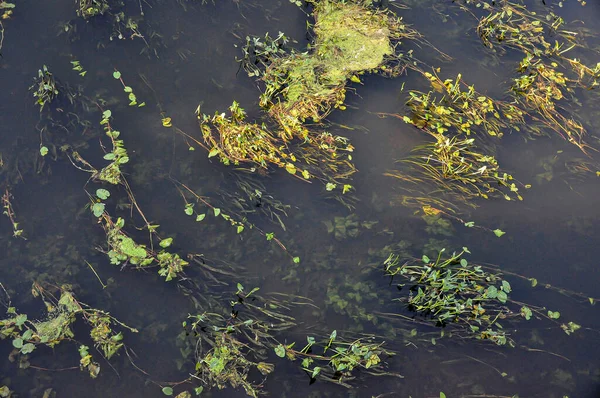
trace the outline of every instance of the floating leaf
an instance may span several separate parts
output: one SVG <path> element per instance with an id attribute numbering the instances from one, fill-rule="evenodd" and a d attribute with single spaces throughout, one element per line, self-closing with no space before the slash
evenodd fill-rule
<path id="1" fill-rule="evenodd" d="M 91 209 L 95 217 L 101 217 L 104 212 L 105 208 L 105 204 L 103 203 L 94 203 Z"/>
<path id="2" fill-rule="evenodd" d="M 185 214 L 189 216 L 193 215 L 193 205 L 191 204 L 187 204 L 184 210 Z"/>
<path id="3" fill-rule="evenodd" d="M 331 191 L 335 189 L 337 185 L 333 183 L 327 183 L 325 188 L 326 188 L 327 191 Z"/>
<path id="4" fill-rule="evenodd" d="M 296 256 L 297 257 L 293 257 L 293 262 L 296 264 L 300 263 L 300 257 Z"/>
<path id="5" fill-rule="evenodd" d="M 118 71 L 114 71 L 113 73 L 113 77 L 116 79 L 120 79 L 121 77 L 121 73 Z"/>
<path id="6" fill-rule="evenodd" d="M 292 163 L 287 163 L 285 166 L 286 171 L 291 174 L 295 174 L 297 170 L 296 169 L 295 165 L 291 164 Z"/>
<path id="7" fill-rule="evenodd" d="M 42 146 L 39 151 L 41 156 L 45 156 L 47 155 L 49 151 L 47 147 L 46 146 Z"/>
<path id="8" fill-rule="evenodd" d="M 440 392 L 440 398 L 446 398 L 446 396 L 444 392 Z"/>
<path id="9" fill-rule="evenodd" d="M 321 370 L 321 368 L 319 367 L 315 367 L 313 370 L 312 375 L 311 373 L 311 378 L 316 378 L 319 374 Z"/>
<path id="10" fill-rule="evenodd" d="M 217 217 L 218 217 L 221 212 L 220 208 L 213 208 L 214 216 Z"/>
<path id="11" fill-rule="evenodd" d="M 163 387 L 162 389 L 162 393 L 167 396 L 169 396 L 173 395 L 173 388 L 171 387 Z"/>
<path id="12" fill-rule="evenodd" d="M 430 263 L 430 258 L 428 256 L 424 255 L 423 254 L 422 259 L 423 263 L 427 264 Z"/>
<path id="13" fill-rule="evenodd" d="M 208 157 L 210 158 L 215 156 L 219 153 L 219 149 L 215 148 L 214 148 L 209 152 Z"/>
<path id="14" fill-rule="evenodd" d="M 496 236 L 499 237 L 503 236 L 505 233 L 505 232 L 499 229 L 496 229 L 493 231 Z"/>
<path id="15" fill-rule="evenodd" d="M 237 233 L 239 234 L 244 230 L 244 226 L 240 225 L 238 225 L 237 228 Z"/>
<path id="16" fill-rule="evenodd" d="M 280 358 L 284 358 L 285 356 L 285 349 L 283 345 L 282 344 L 278 344 L 280 345 L 276 346 L 274 350 L 275 350 L 276 355 L 280 357 Z"/>
<path id="17" fill-rule="evenodd" d="M 110 198 L 110 193 L 108 190 L 100 188 L 96 190 L 96 195 L 99 199 L 104 200 L 106 200 L 109 196 Z"/>
<path id="18" fill-rule="evenodd" d="M 159 242 L 160 247 L 165 248 L 170 247 L 173 241 L 173 238 L 169 238 L 171 237 L 164 239 Z"/>
<path id="19" fill-rule="evenodd" d="M 166 128 L 172 127 L 172 119 L 170 117 L 166 117 L 162 119 L 162 123 L 163 127 L 168 127 Z"/>
<path id="20" fill-rule="evenodd" d="M 203 220 L 206 216 L 206 214 L 198 214 L 196 217 L 196 221 L 199 222 Z"/>

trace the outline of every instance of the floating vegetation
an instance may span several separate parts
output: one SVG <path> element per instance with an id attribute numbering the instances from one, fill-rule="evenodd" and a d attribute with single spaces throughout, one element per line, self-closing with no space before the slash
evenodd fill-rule
<path id="1" fill-rule="evenodd" d="M 449 197 L 455 203 L 464 203 L 472 205 L 471 200 L 478 197 L 487 199 L 491 197 L 502 197 L 507 200 L 517 199 L 522 200 L 517 183 L 511 175 L 501 170 L 494 156 L 481 154 L 478 150 L 474 138 L 447 138 L 443 136 L 439 136 L 436 142 L 415 148 L 412 157 L 401 161 L 410 166 L 408 173 L 396 171 L 385 174 L 416 185 L 422 190 L 429 184 L 433 184 L 431 191 L 426 192 L 424 196 L 431 196 L 440 195 Z"/>
<path id="2" fill-rule="evenodd" d="M 1 20 L 6 20 L 11 18 L 14 9 L 16 5 L 4 0 L 0 0 L 0 11 L 2 14 L 0 17 L 0 54 L 2 49 L 4 41 L 4 37 L 5 33 L 4 26 Z"/>
<path id="3" fill-rule="evenodd" d="M 308 180 L 315 178 L 322 181 L 325 185 L 329 184 L 330 190 L 338 186 L 346 186 L 340 181 L 349 178 L 356 170 L 351 161 L 354 148 L 346 138 L 332 135 L 326 132 L 305 136 L 302 142 L 295 142 L 293 148 L 287 138 L 270 131 L 265 124 L 250 123 L 246 122 L 246 114 L 236 101 L 229 108 L 231 117 L 217 113 L 212 117 L 204 114 L 198 115 L 204 140 L 210 148 L 209 157 L 218 156 L 222 163 L 229 165 L 236 165 L 251 164 L 250 171 L 266 172 L 271 165 L 283 168 L 289 173 L 302 180 Z"/>
<path id="4" fill-rule="evenodd" d="M 370 337 L 361 338 L 351 341 L 346 341 L 339 337 L 335 331 L 321 341 L 309 336 L 306 345 L 301 349 L 294 349 L 295 343 L 281 344 L 275 335 L 296 325 L 295 319 L 288 314 L 293 308 L 312 304 L 304 298 L 281 295 L 271 295 L 266 298 L 256 295 L 259 289 L 255 288 L 247 292 L 242 285 L 237 284 L 237 301 L 231 301 L 231 313 L 228 318 L 217 313 L 206 313 L 191 316 L 184 324 L 196 337 L 196 375 L 190 380 L 197 379 L 202 380 L 202 388 L 243 388 L 248 396 L 256 397 L 260 394 L 263 382 L 248 380 L 253 369 L 265 377 L 275 370 L 275 364 L 265 362 L 268 352 L 274 352 L 279 357 L 293 361 L 300 360 L 302 370 L 308 373 L 311 379 L 324 379 L 332 381 L 349 388 L 358 368 L 370 374 L 400 376 L 386 371 L 383 360 L 393 354 L 382 348 L 383 344 Z"/>
<path id="5" fill-rule="evenodd" d="M 385 375 L 390 376 L 402 377 L 401 375 L 384 371 L 382 360 L 395 354 L 382 348 L 384 343 L 374 341 L 374 338 L 364 338 L 346 342 L 337 337 L 337 333 L 335 329 L 326 340 L 319 342 L 313 337 L 308 336 L 306 345 L 300 350 L 294 349 L 295 343 L 285 345 L 281 344 L 274 348 L 276 355 L 293 361 L 301 359 L 301 368 L 310 375 L 311 380 L 319 377 L 334 380 L 339 384 L 348 388 L 352 386 L 347 383 L 355 378 L 354 373 L 358 368 L 371 375 L 381 376 Z"/>
<path id="6" fill-rule="evenodd" d="M 44 287 L 34 282 L 31 294 L 42 299 L 47 309 L 47 318 L 43 321 L 38 321 L 28 318 L 27 314 L 18 313 L 16 309 L 9 304 L 6 311 L 9 317 L 0 321 L 0 339 L 10 339 L 14 348 L 9 357 L 12 363 L 18 356 L 20 367 L 29 367 L 28 355 L 41 346 L 52 348 L 64 341 L 77 343 L 80 356 L 80 364 L 81 370 L 87 372 L 92 378 L 96 378 L 100 371 L 100 366 L 89 352 L 89 348 L 76 340 L 73 330 L 73 325 L 79 318 L 89 327 L 91 340 L 100 354 L 107 360 L 117 354 L 123 346 L 123 332 L 112 330 L 116 327 L 125 329 L 136 334 L 137 330 L 126 325 L 111 316 L 108 312 L 90 307 L 76 299 L 68 286 L 57 287 L 53 286 Z M 52 292 L 59 294 L 58 299 Z"/>
<path id="7" fill-rule="evenodd" d="M 177 254 L 173 254 L 164 249 L 172 245 L 173 238 L 168 238 L 161 240 L 159 244 L 163 249 L 157 253 L 147 248 L 143 245 L 137 243 L 122 230 L 124 226 L 124 219 L 118 218 L 115 223 L 105 211 L 104 213 L 103 208 L 100 217 L 106 234 L 108 250 L 103 250 L 107 255 L 110 260 L 111 264 L 120 265 L 123 267 L 130 265 L 141 269 L 159 266 L 158 274 L 163 277 L 168 282 L 180 275 L 189 263 L 181 258 Z M 99 210 L 92 205 L 92 210 L 96 215 Z"/>
<path id="8" fill-rule="evenodd" d="M 591 148 L 584 141 L 585 130 L 581 124 L 572 117 L 563 102 L 574 94 L 576 88 L 593 89 L 597 87 L 600 79 L 600 63 L 590 67 L 577 58 L 569 58 L 568 53 L 575 48 L 584 48 L 580 35 L 576 31 L 566 30 L 564 19 L 551 11 L 536 12 L 521 4 L 507 0 L 498 1 L 491 3 L 479 0 L 465 0 L 465 4 L 473 5 L 488 12 L 486 16 L 478 19 L 477 32 L 484 45 L 496 52 L 511 49 L 520 51 L 524 57 L 518 68 L 520 76 L 514 79 L 512 90 L 515 99 L 518 104 L 532 114 L 532 116 L 551 130 L 559 134 L 584 152 Z"/>
<path id="9" fill-rule="evenodd" d="M 11 193 L 7 188 L 1 198 L 2 205 L 3 209 L 3 213 L 9 220 L 11 224 L 13 233 L 13 237 L 19 237 L 26 240 L 24 234 L 24 230 L 20 228 L 19 224 L 16 219 L 16 216 L 11 200 L 13 197 Z"/>
<path id="10" fill-rule="evenodd" d="M 40 107 L 40 113 L 44 108 L 44 107 L 55 99 L 58 96 L 59 92 L 56 82 L 53 75 L 44 64 L 42 69 L 38 70 L 38 75 L 34 84 L 29 88 L 33 93 L 34 98 L 36 98 L 36 102 Z"/>
<path id="11" fill-rule="evenodd" d="M 499 345 L 515 345 L 507 329 L 500 323 L 509 322 L 522 318 L 529 320 L 533 317 L 546 319 L 559 325 L 567 335 L 579 330 L 580 326 L 572 322 L 560 324 L 557 320 L 561 317 L 559 313 L 551 311 L 546 312 L 545 308 L 523 304 L 508 297 L 512 290 L 510 283 L 503 279 L 501 271 L 497 269 L 470 263 L 464 256 L 470 253 L 466 247 L 447 256 L 442 249 L 433 261 L 425 255 L 420 259 L 403 259 L 392 253 L 384 263 L 386 275 L 403 279 L 397 286 L 408 289 L 408 296 L 399 300 L 407 304 L 408 308 L 439 325 L 449 327 L 452 335 L 462 338 L 475 338 L 481 340 L 489 340 Z"/>
<path id="12" fill-rule="evenodd" d="M 349 80 L 360 82 L 359 75 L 372 72 L 394 75 L 401 73 L 405 68 L 400 51 L 396 49 L 402 39 L 419 39 L 418 33 L 407 26 L 399 17 L 387 10 L 378 10 L 360 2 L 348 2 L 324 0 L 313 3 L 314 31 L 314 42 L 308 52 L 284 54 L 272 51 L 265 51 L 254 54 L 261 64 L 265 66 L 260 78 L 265 85 L 261 99 L 261 104 L 278 123 L 288 137 L 304 137 L 307 133 L 302 125 L 307 119 L 319 123 L 335 108 L 346 109 L 343 105 L 346 91 L 346 85 Z M 256 67 L 248 66 L 250 75 L 257 75 Z"/>

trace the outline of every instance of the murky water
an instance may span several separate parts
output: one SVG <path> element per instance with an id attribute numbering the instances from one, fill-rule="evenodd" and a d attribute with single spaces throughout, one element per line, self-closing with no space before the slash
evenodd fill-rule
<path id="1" fill-rule="evenodd" d="M 472 249 L 472 260 L 499 265 L 502 269 L 593 297 L 598 297 L 600 212 L 598 179 L 594 175 L 575 181 L 560 173 L 560 162 L 582 155 L 560 138 L 543 138 L 528 142 L 517 136 L 505 137 L 497 155 L 501 164 L 521 181 L 532 185 L 521 202 L 494 200 L 480 202 L 465 218 L 507 233 L 502 238 L 454 223 L 450 234 L 426 233 L 424 220 L 393 201 L 400 185 L 382 174 L 427 138 L 422 133 L 398 119 L 380 117 L 379 113 L 402 113 L 408 89 L 427 89 L 414 72 L 394 79 L 369 76 L 348 95 L 348 110 L 330 115 L 331 132 L 349 137 L 354 145 L 356 204 L 352 212 L 337 202 L 324 197 L 322 188 L 290 178 L 284 171 L 256 178 L 275 198 L 288 205 L 285 230 L 259 213 L 248 218 L 265 232 L 272 231 L 301 262 L 295 265 L 284 251 L 253 230 L 238 235 L 232 227 L 209 216 L 200 224 L 184 213 L 185 204 L 173 180 L 182 182 L 226 212 L 228 204 L 220 194 L 235 190 L 236 171 L 207 158 L 205 149 L 191 150 L 174 128 L 163 128 L 161 118 L 168 115 L 180 130 L 201 140 L 195 110 L 200 103 L 203 112 L 224 111 L 235 98 L 252 118 L 260 118 L 257 83 L 239 70 L 240 46 L 247 35 L 283 32 L 297 41 L 295 48 L 307 46 L 306 14 L 289 1 L 238 2 L 223 0 L 208 4 L 192 1 L 129 1 L 126 10 L 136 16 L 143 6 L 144 24 L 163 37 L 157 57 L 140 54 L 144 44 L 139 40 L 109 41 L 102 21 L 79 22 L 73 38 L 58 34 L 64 22 L 76 18 L 73 0 L 21 0 L 11 19 L 3 21 L 5 36 L 0 63 L 0 151 L 3 161 L 1 188 L 11 188 L 14 208 L 27 240 L 14 239 L 7 217 L 0 218 L 0 280 L 20 311 L 42 317 L 42 303 L 30 296 L 30 285 L 35 280 L 72 284 L 80 301 L 104 309 L 141 332 L 125 336 L 134 360 L 122 354 L 109 363 L 101 362 L 102 374 L 95 380 L 78 370 L 79 354 L 71 345 L 36 350 L 30 359 L 32 367 L 22 370 L 7 360 L 0 361 L 0 385 L 5 384 L 21 396 L 41 397 L 50 387 L 58 397 L 163 397 L 160 385 L 186 379 L 194 369 L 192 358 L 184 359 L 176 342 L 187 314 L 199 312 L 172 282 L 166 283 L 153 271 L 120 270 L 95 248 L 105 246 L 105 236 L 88 211 L 84 186 L 90 175 L 76 169 L 64 156 L 39 164 L 39 111 L 28 89 L 39 68 L 46 65 L 60 81 L 83 86 L 87 95 L 99 92 L 108 101 L 131 158 L 124 169 L 136 199 L 147 218 L 167 236 L 175 237 L 175 252 L 202 254 L 211 265 L 235 264 L 240 270 L 239 281 L 267 292 L 278 292 L 309 297 L 320 310 L 301 308 L 294 313 L 298 326 L 277 336 L 282 340 L 304 342 L 306 334 L 329 331 L 378 334 L 397 355 L 388 360 L 390 370 L 405 377 L 376 377 L 363 373 L 352 390 L 322 380 L 315 383 L 296 365 L 269 355 L 277 367 L 263 387 L 273 397 L 368 397 L 372 396 L 437 397 L 442 390 L 449 397 L 600 397 L 600 308 L 518 280 L 512 280 L 515 300 L 547 307 L 584 327 L 573 336 L 537 323 L 524 323 L 515 336 L 516 348 L 439 338 L 439 329 L 384 320 L 363 323 L 353 310 L 337 313 L 330 300 L 334 292 L 341 295 L 358 285 L 377 294 L 356 303 L 356 312 L 410 314 L 394 300 L 398 292 L 381 270 L 383 248 L 402 241 L 410 244 L 411 254 L 420 257 L 425 245 Z M 519 56 L 511 53 L 497 59 L 481 45 L 473 29 L 474 20 L 446 1 L 412 1 L 409 8 L 396 10 L 435 46 L 454 58 L 451 62 L 440 60 L 439 54 L 427 47 L 416 48 L 422 61 L 442 68 L 444 78 L 460 73 L 481 92 L 502 98 Z M 578 20 L 592 33 L 599 32 L 600 4 L 591 1 L 584 7 L 572 0 L 559 9 L 567 21 Z M 353 214 L 372 228 L 360 227 L 358 237 L 328 234 L 326 222 Z M 81 132 L 68 138 L 91 164 L 102 160 L 98 137 Z M 600 122 L 596 98 L 589 94 L 575 111 L 593 136 Z M 125 190 L 111 187 L 111 209 L 133 226 L 143 227 L 142 219 L 119 205 L 128 202 Z M 116 68 L 146 107 L 128 107 L 121 85 L 111 75 Z M 235 293 L 235 279 L 226 286 L 213 286 L 202 294 L 208 297 Z M 246 396 L 242 391 L 212 389 L 206 396 Z M 70 69 L 73 58 L 79 60 L 88 73 L 83 79 Z M 7 358 L 12 348 L 9 340 L 0 341 L 0 358 Z M 128 231 L 141 240 L 148 235 L 131 227 Z M 203 278 L 197 267 L 191 267 L 189 278 Z M 419 336 L 408 340 L 404 333 L 417 328 Z M 108 286 L 104 290 L 86 260 Z M 74 331 L 86 334 L 85 328 L 77 323 Z M 557 157 L 556 168 L 543 168 Z"/>

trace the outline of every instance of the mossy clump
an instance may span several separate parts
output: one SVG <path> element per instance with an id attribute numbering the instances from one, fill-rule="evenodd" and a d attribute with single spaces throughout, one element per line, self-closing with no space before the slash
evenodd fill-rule
<path id="1" fill-rule="evenodd" d="M 301 131 L 293 120 L 303 122 L 309 118 L 318 123 L 334 108 L 343 108 L 347 80 L 360 81 L 357 75 L 381 70 L 393 73 L 394 68 L 387 65 L 389 60 L 396 59 L 396 44 L 404 37 L 418 37 L 417 33 L 407 28 L 399 18 L 387 11 L 376 10 L 365 4 L 359 3 L 325 0 L 314 3 L 314 26 L 315 42 L 309 51 L 301 53 L 293 52 L 284 56 L 274 57 L 264 72 L 263 79 L 266 85 L 261 103 L 287 132 Z"/>

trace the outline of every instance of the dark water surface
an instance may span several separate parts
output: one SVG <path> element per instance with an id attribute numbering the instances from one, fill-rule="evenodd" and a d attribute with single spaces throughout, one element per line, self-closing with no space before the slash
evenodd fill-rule
<path id="1" fill-rule="evenodd" d="M 329 305 L 328 296 L 362 284 L 378 294 L 359 303 L 366 313 L 407 313 L 393 300 L 398 291 L 381 272 L 382 249 L 400 241 L 408 242 L 413 255 L 420 257 L 426 245 L 452 249 L 469 246 L 472 260 L 496 264 L 503 269 L 593 297 L 599 297 L 600 186 L 595 175 L 573 181 L 559 166 L 567 159 L 584 156 L 558 137 L 526 141 L 516 135 L 505 137 L 497 153 L 500 164 L 523 183 L 531 184 L 522 201 L 485 200 L 465 218 L 508 233 L 502 238 L 455 223 L 450 235 L 426 233 L 424 220 L 394 202 L 400 183 L 383 175 L 427 137 L 397 118 L 381 118 L 378 113 L 403 113 L 408 89 L 428 90 L 416 72 L 392 79 L 369 75 L 347 95 L 348 110 L 332 113 L 330 132 L 349 137 L 354 145 L 356 206 L 352 213 L 338 202 L 325 198 L 321 187 L 300 182 L 280 170 L 258 179 L 274 197 L 289 205 L 284 231 L 261 215 L 250 219 L 265 231 L 273 231 L 302 262 L 295 265 L 283 251 L 253 230 L 237 235 L 232 227 L 211 217 L 198 224 L 184 213 L 185 204 L 170 177 L 186 184 L 226 211 L 227 205 L 218 194 L 235 190 L 236 171 L 207 158 L 205 149 L 189 150 L 180 134 L 161 126 L 161 110 L 172 119 L 178 128 L 201 140 L 194 109 L 201 103 L 203 112 L 225 111 L 235 98 L 252 118 L 261 118 L 256 82 L 239 69 L 240 46 L 246 36 L 283 31 L 302 49 L 307 43 L 305 12 L 288 1 L 220 1 L 203 5 L 198 1 L 154 0 L 142 3 L 146 19 L 139 23 L 161 34 L 165 47 L 158 49 L 159 57 L 140 55 L 141 40 L 108 41 L 103 21 L 77 22 L 76 41 L 59 34 L 59 24 L 76 18 L 74 0 L 19 0 L 12 19 L 4 21 L 5 37 L 0 64 L 0 150 L 4 164 L 0 188 L 10 187 L 17 216 L 28 240 L 14 239 L 7 217 L 0 218 L 0 281 L 9 292 L 14 306 L 34 318 L 43 314 L 41 303 L 29 294 L 33 280 L 72 284 L 79 300 L 105 310 L 141 331 L 138 335 L 126 334 L 125 342 L 137 356 L 134 363 L 148 374 L 136 370 L 124 353 L 102 366 L 101 374 L 95 381 L 79 370 L 59 370 L 79 365 L 79 355 L 72 344 L 36 350 L 29 360 L 37 369 L 20 370 L 8 360 L 0 361 L 0 385 L 5 384 L 21 396 L 41 397 L 49 387 L 60 397 L 163 397 L 159 385 L 185 379 L 195 370 L 191 359 L 184 361 L 176 342 L 187 314 L 199 312 L 172 282 L 166 283 L 152 271 L 120 270 L 95 248 L 105 245 L 104 233 L 85 207 L 89 201 L 83 189 L 89 176 L 73 167 L 65 157 L 39 159 L 39 111 L 28 89 L 42 64 L 47 66 L 61 82 L 84 86 L 86 94 L 100 93 L 108 101 L 131 159 L 124 169 L 139 205 L 164 236 L 175 237 L 174 252 L 203 254 L 213 265 L 232 263 L 244 270 L 239 281 L 264 291 L 295 294 L 311 298 L 319 310 L 303 309 L 294 314 L 299 326 L 278 336 L 282 340 L 301 342 L 315 330 L 378 334 L 397 355 L 389 360 L 390 369 L 405 378 L 361 376 L 353 390 L 322 381 L 311 384 L 299 367 L 269 354 L 276 367 L 263 389 L 274 397 L 356 397 L 387 396 L 438 397 L 441 390 L 449 397 L 600 397 L 600 308 L 511 278 L 514 299 L 554 309 L 584 328 L 572 336 L 541 323 L 524 323 L 514 336 L 517 348 L 439 338 L 439 329 L 419 326 L 362 324 L 347 314 L 339 314 Z M 395 11 L 454 60 L 445 63 L 430 47 L 415 48 L 421 61 L 441 67 L 444 79 L 460 73 L 481 92 L 502 99 L 520 54 L 509 53 L 499 59 L 482 46 L 474 30 L 475 21 L 447 1 L 407 1 L 408 8 Z M 558 9 L 566 20 L 600 33 L 600 3 L 589 1 L 585 7 L 571 0 Z M 377 222 L 371 229 L 361 228 L 359 237 L 336 240 L 323 222 L 353 214 L 362 222 Z M 594 139 L 600 123 L 596 96 L 586 94 L 576 112 Z M 102 160 L 98 136 L 70 136 L 71 143 L 85 143 L 79 150 L 93 165 Z M 121 86 L 111 75 L 116 68 L 146 107 L 129 108 Z M 127 210 L 114 210 L 114 214 L 128 218 L 129 232 L 142 242 L 148 236 L 131 227 L 144 225 Z M 127 201 L 126 191 L 111 186 L 110 208 Z M 233 282 L 202 293 L 208 297 L 236 291 Z M 213 389 L 207 396 L 244 397 L 243 391 Z M 74 58 L 89 72 L 83 79 L 70 69 Z M 0 358 L 7 358 L 12 348 L 9 340 L 0 341 Z M 139 2 L 128 0 L 126 11 L 139 15 Z M 109 287 L 104 290 L 86 263 L 90 263 Z M 426 337 L 407 339 L 405 332 L 415 328 Z M 554 169 L 543 168 L 557 156 Z M 192 266 L 189 277 L 202 277 Z M 75 332 L 88 333 L 82 325 L 76 325 Z M 538 0 L 526 3 L 542 7 Z"/>

